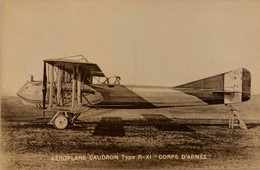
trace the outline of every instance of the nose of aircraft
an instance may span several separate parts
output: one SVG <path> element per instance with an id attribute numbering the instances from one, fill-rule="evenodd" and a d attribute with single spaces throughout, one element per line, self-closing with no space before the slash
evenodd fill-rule
<path id="1" fill-rule="evenodd" d="M 18 92 L 17 95 L 22 99 L 23 103 L 27 105 L 38 106 L 42 103 L 42 82 L 40 81 L 33 81 L 31 82 L 27 81 Z"/>

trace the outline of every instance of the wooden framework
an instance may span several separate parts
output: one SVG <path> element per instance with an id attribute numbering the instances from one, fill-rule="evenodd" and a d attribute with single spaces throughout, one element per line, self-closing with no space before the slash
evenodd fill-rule
<path id="1" fill-rule="evenodd" d="M 73 70 L 72 81 L 72 104 L 71 105 L 72 109 L 75 108 L 75 101 L 76 87 L 76 66 L 73 66 Z"/>
<path id="2" fill-rule="evenodd" d="M 47 107 L 46 106 L 46 98 L 48 101 L 48 109 L 51 109 L 58 106 L 64 106 L 65 102 L 63 100 L 64 97 L 62 91 L 62 85 L 65 83 L 70 86 L 69 89 L 71 89 L 71 102 L 70 109 L 72 110 L 80 106 L 81 106 L 82 84 L 82 74 L 79 65 L 75 64 L 72 67 L 72 75 L 70 72 L 66 71 L 66 67 L 60 67 L 59 65 L 51 64 L 44 62 L 43 77 L 43 107 L 44 111 Z M 48 65 L 48 71 L 47 68 L 47 63 Z M 47 70 L 48 72 L 48 77 L 47 74 Z"/>
<path id="3" fill-rule="evenodd" d="M 49 76 L 50 85 L 49 88 L 49 108 L 52 108 L 53 106 L 53 99 L 54 91 L 53 87 L 54 83 L 54 66 L 52 65 L 50 65 Z"/>
<path id="4" fill-rule="evenodd" d="M 47 83 L 46 68 L 46 62 L 44 62 L 43 71 L 43 90 L 42 88 L 43 94 L 43 116 L 45 119 L 45 114 L 44 110 L 46 109 L 46 104 L 45 106 L 46 102 L 46 98 L 47 88 Z"/>
<path id="5" fill-rule="evenodd" d="M 81 83 L 82 85 L 81 78 L 81 73 L 79 65 L 75 64 L 73 64 L 72 69 L 72 75 L 70 72 L 66 71 L 66 67 L 61 67 L 58 65 L 52 64 L 45 62 L 44 61 L 43 76 L 43 115 L 45 118 L 45 112 L 54 112 L 54 114 L 51 119 L 49 123 L 50 124 L 54 124 L 57 128 L 57 125 L 55 125 L 55 119 L 59 117 L 59 116 L 63 116 L 67 119 L 69 123 L 73 123 L 73 122 L 80 114 L 81 98 Z M 62 85 L 65 81 L 66 82 L 70 84 L 71 88 L 69 87 L 71 90 L 71 100 L 70 105 L 65 105 L 64 101 L 63 100 L 64 97 L 62 91 Z M 48 101 L 48 109 L 46 106 L 46 98 Z M 48 70 L 47 69 L 47 63 L 48 65 Z M 47 72 L 48 72 L 48 76 L 47 77 Z"/>
<path id="6" fill-rule="evenodd" d="M 63 128 L 62 122 L 66 124 L 66 122 L 72 123 L 79 116 L 81 112 L 80 110 L 85 111 L 86 109 L 82 107 L 83 84 L 86 80 L 90 78 L 89 82 L 92 82 L 92 76 L 105 77 L 105 76 L 97 64 L 89 63 L 85 57 L 80 55 L 68 57 L 53 59 L 44 60 L 43 71 L 43 116 L 45 119 L 45 112 L 54 112 L 53 116 L 49 123 L 54 125 L 59 128 Z"/>
<path id="7" fill-rule="evenodd" d="M 79 66 L 77 66 L 77 106 L 81 106 L 81 72 Z"/>

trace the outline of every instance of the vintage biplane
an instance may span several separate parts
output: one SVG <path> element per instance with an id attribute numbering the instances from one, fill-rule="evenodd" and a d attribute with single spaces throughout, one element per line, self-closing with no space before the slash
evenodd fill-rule
<path id="1" fill-rule="evenodd" d="M 84 56 L 79 55 L 77 56 L 44 60 L 43 73 L 43 81 L 29 81 L 21 88 L 17 94 L 25 104 L 28 104 L 43 108 L 43 113 L 51 111 L 55 113 L 49 123 L 54 125 L 58 129 L 65 129 L 69 124 L 73 124 L 82 112 L 82 108 L 98 108 L 107 107 L 120 109 L 125 108 L 129 109 L 134 108 L 153 108 L 206 105 L 221 104 L 228 104 L 246 101 L 250 99 L 250 93 L 251 79 L 250 72 L 246 69 L 242 68 L 231 71 L 178 86 L 170 87 L 147 86 L 141 85 L 124 85 L 120 84 L 120 76 L 106 77 L 97 64 L 88 62 Z M 242 127 L 246 128 L 245 123 Z M 244 121 L 240 120 L 241 124 Z"/>

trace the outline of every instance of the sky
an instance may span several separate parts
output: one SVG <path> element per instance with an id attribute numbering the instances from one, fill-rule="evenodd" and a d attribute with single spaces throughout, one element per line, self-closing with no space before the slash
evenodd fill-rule
<path id="1" fill-rule="evenodd" d="M 49 58 L 56 58 L 82 54 L 91 62 L 98 64 L 106 76 L 120 75 L 122 84 L 158 85 L 163 86 L 173 86 L 243 67 L 248 69 L 252 76 L 252 94 L 260 93 L 260 12 L 260 1 L 256 0 L 246 1 L 238 0 L 147 0 L 16 0 L 2 0 L 1 5 L 1 95 L 15 95 L 24 83 L 29 79 L 29 75 L 34 75 L 35 79 L 42 80 L 43 60 Z"/>

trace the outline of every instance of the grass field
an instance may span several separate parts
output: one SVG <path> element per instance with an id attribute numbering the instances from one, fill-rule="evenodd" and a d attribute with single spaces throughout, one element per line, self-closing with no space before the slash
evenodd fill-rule
<path id="1" fill-rule="evenodd" d="M 137 120 L 108 125 L 101 122 L 78 122 L 79 126 L 70 127 L 64 130 L 58 130 L 49 125 L 46 125 L 47 119 L 43 119 L 41 110 L 23 105 L 17 97 L 4 97 L 1 102 L 1 169 L 66 169 L 109 168 L 113 169 L 118 168 L 130 169 L 151 168 L 164 168 L 187 169 L 201 168 L 234 169 L 243 169 L 260 168 L 260 127 L 258 123 L 248 124 L 249 130 L 233 129 L 228 129 L 226 125 L 188 125 L 165 122 L 161 121 L 157 122 L 144 123 Z M 238 105 L 239 108 L 249 108 L 251 115 L 256 116 L 257 109 L 252 108 L 247 105 Z M 122 155 L 129 156 L 127 161 Z M 103 159 L 102 154 L 105 160 L 99 160 L 99 156 Z M 184 107 L 182 111 L 186 112 Z M 253 104 L 258 102 L 252 101 Z"/>

